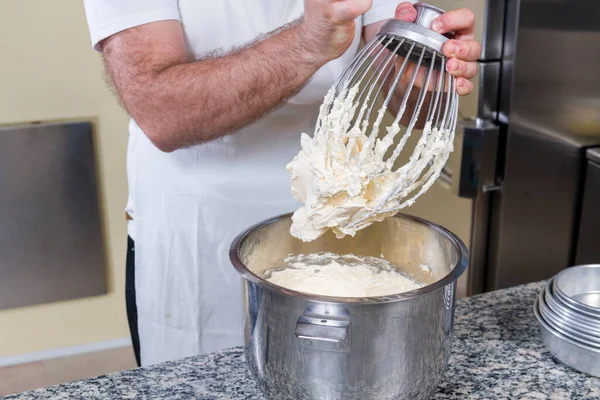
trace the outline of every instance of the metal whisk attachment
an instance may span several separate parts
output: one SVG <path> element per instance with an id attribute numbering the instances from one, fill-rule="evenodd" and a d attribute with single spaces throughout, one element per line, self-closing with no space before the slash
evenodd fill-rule
<path id="1" fill-rule="evenodd" d="M 431 22 L 445 11 L 423 3 L 415 3 L 418 16 L 414 24 L 394 19 L 385 22 L 374 39 L 363 48 L 342 74 L 334 86 L 336 99 L 348 96 L 351 88 L 362 87 L 354 96 L 356 107 L 352 110 L 351 125 L 363 130 L 368 138 L 361 148 L 361 161 L 367 152 L 374 151 L 383 156 L 385 169 L 392 170 L 398 157 L 420 118 L 426 123 L 421 137 L 408 162 L 396 169 L 398 180 L 389 193 L 379 197 L 376 205 L 350 224 L 358 229 L 376 214 L 382 218 L 410 205 L 434 183 L 453 149 L 454 134 L 458 117 L 459 96 L 456 92 L 456 78 L 446 72 L 446 59 L 442 52 L 442 46 L 453 34 L 442 35 L 430 30 Z M 381 136 L 379 130 L 385 112 L 388 108 L 397 115 L 393 125 L 398 127 L 401 122 L 407 126 L 396 145 L 395 137 L 401 129 L 388 127 L 385 135 Z M 367 125 L 376 106 L 376 100 L 382 92 L 386 95 L 382 106 L 377 110 L 378 114 L 372 126 Z M 396 93 L 404 93 L 401 100 L 394 104 L 393 98 L 400 99 Z M 408 107 L 413 110 L 412 115 L 404 115 Z M 355 145 L 351 139 L 346 145 L 347 149 Z M 398 109 L 391 109 L 393 104 Z"/>

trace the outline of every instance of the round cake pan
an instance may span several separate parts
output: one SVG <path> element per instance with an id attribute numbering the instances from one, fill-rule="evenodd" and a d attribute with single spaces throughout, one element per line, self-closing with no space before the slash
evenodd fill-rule
<path id="1" fill-rule="evenodd" d="M 557 297 L 573 308 L 593 317 L 600 318 L 600 264 L 590 264 L 586 265 L 574 266 L 566 269 L 557 274 L 554 280 L 553 286 Z"/>
<path id="2" fill-rule="evenodd" d="M 551 304 L 552 299 L 549 301 L 545 294 L 544 296 L 544 305 L 549 309 L 550 313 L 550 318 L 568 326 L 577 331 L 586 334 L 593 336 L 596 340 L 600 341 L 600 325 L 595 325 L 582 322 L 578 319 L 566 313 L 562 313 L 553 308 Z"/>
<path id="3" fill-rule="evenodd" d="M 570 338 L 563 335 L 551 327 L 542 317 L 538 308 L 540 296 L 534 303 L 534 313 L 539 324 L 542 341 L 548 350 L 557 360 L 570 367 L 576 370 L 596 377 L 600 377 L 600 350 L 580 344 Z"/>
<path id="4" fill-rule="evenodd" d="M 600 334 L 593 332 L 587 332 L 580 330 L 569 321 L 562 318 L 550 310 L 545 302 L 544 293 L 540 293 L 538 305 L 538 308 L 544 320 L 556 330 L 562 334 L 589 346 L 596 347 L 600 350 Z"/>
<path id="5" fill-rule="evenodd" d="M 553 295 L 551 289 L 551 283 L 544 288 L 544 299 L 548 307 L 554 312 L 566 319 L 576 324 L 586 330 L 600 331 L 600 319 L 595 319 L 583 314 L 577 312 L 566 306 Z"/>

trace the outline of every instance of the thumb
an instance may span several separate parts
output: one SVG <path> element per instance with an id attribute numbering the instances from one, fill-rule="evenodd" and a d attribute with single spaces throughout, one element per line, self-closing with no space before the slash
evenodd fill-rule
<path id="1" fill-rule="evenodd" d="M 417 12 L 412 3 L 408 2 L 401 2 L 397 7 L 395 13 L 395 18 L 401 20 L 408 22 L 414 22 L 417 16 Z"/>

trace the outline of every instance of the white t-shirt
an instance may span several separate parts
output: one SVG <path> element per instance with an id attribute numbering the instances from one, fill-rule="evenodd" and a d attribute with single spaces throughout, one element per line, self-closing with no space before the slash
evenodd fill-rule
<path id="1" fill-rule="evenodd" d="M 136 281 L 139 331 L 144 365 L 239 345 L 243 342 L 243 305 L 240 278 L 231 265 L 228 254 L 229 246 L 236 235 L 251 225 L 279 214 L 293 211 L 299 206 L 290 193 L 289 175 L 285 168 L 300 149 L 300 133 L 314 131 L 319 107 L 327 91 L 355 55 L 360 43 L 362 27 L 392 17 L 399 0 L 375 0 L 372 9 L 357 20 L 355 41 L 344 55 L 321 68 L 304 88 L 281 107 L 234 134 L 203 144 L 169 153 L 159 152 L 134 121 L 130 121 L 127 167 L 129 190 L 127 212 L 133 217 L 128 230 L 136 244 Z M 99 50 L 98 42 L 122 30 L 159 20 L 176 20 L 181 22 L 189 53 L 198 58 L 215 50 L 227 51 L 302 17 L 304 2 L 300 0 L 84 0 L 93 48 Z"/>

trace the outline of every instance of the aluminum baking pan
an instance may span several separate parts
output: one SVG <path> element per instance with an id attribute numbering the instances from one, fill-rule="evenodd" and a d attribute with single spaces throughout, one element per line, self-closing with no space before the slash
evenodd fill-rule
<path id="1" fill-rule="evenodd" d="M 560 333 L 586 345 L 597 347 L 600 351 L 600 335 L 590 332 L 584 332 L 577 329 L 573 324 L 554 313 L 550 310 L 545 302 L 544 293 L 540 293 L 538 307 L 541 314 L 547 323 Z"/>
<path id="2" fill-rule="evenodd" d="M 553 288 L 557 298 L 561 300 L 570 307 L 592 317 L 600 318 L 600 264 L 589 264 L 570 267 L 560 272 L 554 279 Z"/>
<path id="3" fill-rule="evenodd" d="M 534 308 L 534 312 L 539 324 L 542 342 L 551 354 L 560 362 L 576 370 L 596 377 L 600 377 L 600 350 L 580 344 L 556 331 L 541 317 L 538 306 L 540 297 L 535 301 Z"/>
<path id="4" fill-rule="evenodd" d="M 552 293 L 551 288 L 551 284 L 548 284 L 544 290 L 544 299 L 547 306 L 552 311 L 564 318 L 576 324 L 583 329 L 588 330 L 596 331 L 600 332 L 600 319 L 595 319 L 570 309 L 557 299 Z"/>

